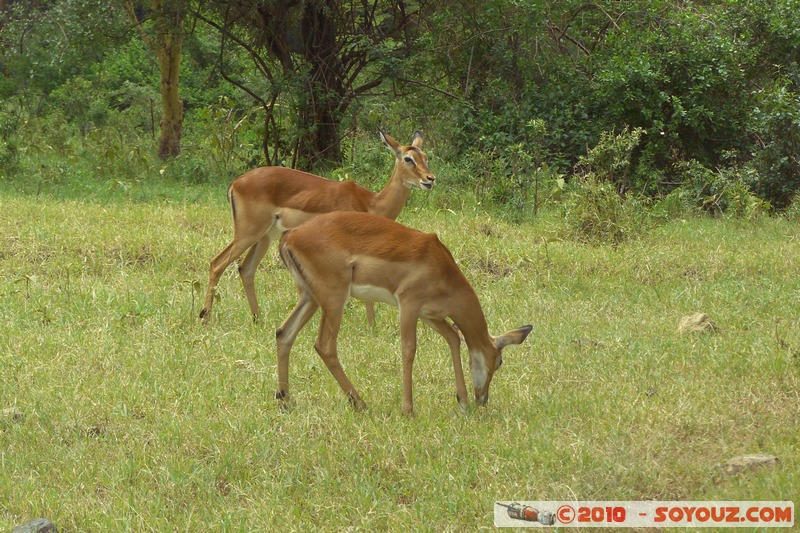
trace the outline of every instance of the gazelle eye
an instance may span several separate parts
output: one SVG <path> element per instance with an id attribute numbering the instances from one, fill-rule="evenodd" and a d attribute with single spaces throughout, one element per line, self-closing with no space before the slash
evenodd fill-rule
<path id="1" fill-rule="evenodd" d="M 406 156 L 403 158 L 406 163 L 415 164 L 415 162 L 413 158 L 409 156 Z"/>

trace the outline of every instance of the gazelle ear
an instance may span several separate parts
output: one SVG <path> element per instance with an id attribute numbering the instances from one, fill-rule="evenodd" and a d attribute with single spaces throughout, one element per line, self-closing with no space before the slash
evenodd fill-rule
<path id="1" fill-rule="evenodd" d="M 423 146 L 423 139 L 422 134 L 418 131 L 416 131 L 413 136 L 412 142 L 412 146 L 420 150 L 422 150 Z"/>
<path id="2" fill-rule="evenodd" d="M 527 325 L 507 332 L 502 335 L 493 338 L 495 346 L 499 349 L 501 349 L 509 345 L 519 345 L 525 340 L 532 330 L 532 325 Z"/>
<path id="3" fill-rule="evenodd" d="M 394 153 L 398 159 L 401 155 L 401 148 L 398 142 L 393 138 L 384 132 L 379 130 L 379 134 L 381 139 L 384 144 L 390 151 Z"/>

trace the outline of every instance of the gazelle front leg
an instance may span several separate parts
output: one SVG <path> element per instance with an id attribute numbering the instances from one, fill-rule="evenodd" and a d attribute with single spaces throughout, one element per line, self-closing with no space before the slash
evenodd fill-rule
<path id="1" fill-rule="evenodd" d="M 374 303 L 371 301 L 365 301 L 365 306 L 367 317 L 368 326 L 371 328 L 375 326 L 375 318 Z"/>
<path id="2" fill-rule="evenodd" d="M 402 406 L 402 411 L 404 415 L 409 416 L 413 414 L 412 374 L 417 342 L 416 332 L 418 316 L 417 310 L 406 309 L 401 303 L 400 322 L 401 344 L 403 375 Z"/>
<path id="3" fill-rule="evenodd" d="M 460 351 L 461 340 L 458 333 L 446 320 L 440 319 L 428 319 L 424 318 L 423 321 L 429 326 L 445 338 L 451 353 L 455 375 L 456 387 L 456 395 L 457 401 L 462 412 L 466 412 L 468 404 L 468 395 L 464 377 Z"/>

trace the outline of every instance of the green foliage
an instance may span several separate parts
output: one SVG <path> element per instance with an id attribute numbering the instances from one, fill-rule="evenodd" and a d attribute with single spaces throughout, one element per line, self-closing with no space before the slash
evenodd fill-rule
<path id="1" fill-rule="evenodd" d="M 108 106 L 107 93 L 96 88 L 92 82 L 80 76 L 75 76 L 51 93 L 48 101 L 72 126 L 77 127 L 81 134 L 85 135 L 90 129 L 104 125 L 108 119 L 110 110 Z"/>
<path id="2" fill-rule="evenodd" d="M 738 218 L 752 220 L 769 214 L 772 208 L 771 204 L 755 194 L 749 186 L 741 179 L 735 179 L 731 185 L 724 190 L 723 197 L 727 205 L 726 213 Z"/>
<path id="3" fill-rule="evenodd" d="M 207 184 L 217 184 L 222 191 L 232 180 L 230 171 L 219 171 L 215 164 L 210 164 L 216 160 L 204 157 L 208 154 L 199 153 L 193 149 L 184 147 L 179 155 L 164 164 L 159 172 L 164 179 L 192 185 Z"/>
<path id="4" fill-rule="evenodd" d="M 699 208 L 693 194 L 686 188 L 676 188 L 655 202 L 652 210 L 654 218 L 667 219 L 667 220 L 680 219 L 687 217 L 696 217 L 702 215 L 702 210 Z"/>
<path id="5" fill-rule="evenodd" d="M 364 25 L 397 23 L 395 10 L 377 10 L 372 18 L 353 6 L 343 6 L 338 14 L 357 25 L 339 35 L 343 55 L 352 60 L 343 72 L 354 72 L 339 108 L 330 110 L 329 120 L 310 114 L 309 92 L 320 91 L 321 75 L 298 56 L 302 10 L 294 6 L 286 27 L 264 28 L 254 2 L 246 3 L 249 25 L 233 27 L 245 47 L 237 48 L 231 35 L 220 53 L 220 15 L 210 3 L 196 4 L 206 20 L 188 23 L 181 77 L 186 157 L 175 165 L 145 165 L 141 173 L 195 183 L 222 182 L 265 160 L 315 171 L 295 156 L 310 149 L 324 160 L 324 138 L 335 129 L 342 161 L 316 170 L 324 173 L 337 168 L 380 187 L 383 161 L 361 161 L 362 128 L 371 132 L 378 123 L 392 128 L 423 129 L 437 156 L 455 170 L 449 182 L 471 191 L 485 206 L 496 206 L 519 221 L 536 214 L 541 205 L 562 199 L 568 172 L 592 172 L 598 181 L 611 183 L 619 190 L 713 212 L 732 208 L 737 216 L 764 210 L 768 204 L 783 210 L 800 188 L 800 122 L 799 11 L 786 1 L 675 2 L 639 0 L 597 4 L 571 0 L 553 3 L 494 1 L 420 5 L 405 32 L 373 40 Z M 0 132 L 0 158 L 6 178 L 25 170 L 36 144 L 45 144 L 66 157 L 82 157 L 81 149 L 69 136 L 91 137 L 86 152 L 121 157 L 119 162 L 102 161 L 95 165 L 110 176 L 132 176 L 127 155 L 155 142 L 160 116 L 159 79 L 153 55 L 130 29 L 116 3 L 100 10 L 89 0 L 61 0 L 37 6 L 14 2 L 0 31 L 0 93 L 13 111 L 0 110 L 8 125 L 36 118 L 55 126 L 51 128 L 7 128 Z M 608 144 L 608 132 L 635 132 L 630 149 L 609 148 L 623 155 L 624 169 L 595 150 L 593 168 L 585 169 L 588 147 Z M 275 58 L 271 48 L 253 36 L 260 31 L 287 38 L 290 54 Z M 313 105 L 331 104 L 330 94 L 315 93 Z M 247 93 L 223 80 L 220 71 L 252 92 Z M 746 193 L 753 193 L 765 203 L 759 208 Z M 253 94 L 265 101 L 253 106 Z M 104 136 L 110 147 L 98 146 Z"/>
<path id="6" fill-rule="evenodd" d="M 0 71 L 3 81 L 0 85 L 0 98 L 17 97 L 30 111 L 38 112 L 41 100 L 68 80 L 102 59 L 109 51 L 114 50 L 116 42 L 124 32 L 123 14 L 109 5 L 99 6 L 95 0 L 61 0 L 56 2 L 31 3 L 27 2 L 13 2 L 8 6 L 7 19 L 0 29 Z"/>
<path id="7" fill-rule="evenodd" d="M 447 51 L 441 61 L 462 65 L 457 69 L 441 65 L 450 75 L 452 93 L 457 97 L 463 94 L 467 104 L 448 105 L 456 110 L 448 127 L 460 157 L 472 148 L 495 154 L 520 141 L 523 125 L 534 116 L 548 124 L 545 142 L 548 162 L 563 171 L 576 164 L 588 146 L 596 145 L 603 131 L 614 131 L 625 125 L 642 130 L 644 134 L 627 170 L 625 188 L 657 198 L 680 184 L 682 162 L 695 160 L 708 169 L 731 165 L 725 154 L 735 151 L 741 154 L 736 164 L 742 173 L 750 162 L 761 178 L 750 184 L 753 191 L 766 201 L 782 207 L 797 188 L 795 116 L 798 76 L 796 27 L 800 26 L 797 13 L 784 1 L 689 2 L 676 4 L 659 0 L 631 0 L 600 5 L 577 0 L 549 4 L 492 2 L 485 16 L 475 17 L 470 3 L 452 9 L 451 17 L 437 20 L 442 36 L 436 46 Z"/>
<path id="8" fill-rule="evenodd" d="M 645 128 L 648 133 L 643 156 L 662 165 L 676 157 L 693 159 L 712 165 L 718 162 L 722 151 L 737 147 L 744 134 L 750 91 L 742 66 L 753 59 L 748 46 L 725 26 L 720 26 L 703 7 L 687 5 L 644 15 L 645 21 L 632 17 L 622 17 L 620 31 L 610 33 L 607 45 L 593 57 L 594 73 L 592 86 L 594 98 L 604 121 L 614 124 L 623 123 Z M 650 27 L 642 29 L 642 22 L 648 23 Z"/>
<path id="9" fill-rule="evenodd" d="M 465 180 L 465 185 L 470 186 L 478 198 L 488 205 L 492 204 L 500 206 L 511 216 L 518 220 L 535 217 L 540 207 L 559 194 L 564 184 L 562 175 L 548 164 L 545 143 L 547 132 L 545 122 L 537 118 L 528 121 L 518 134 L 499 132 L 483 134 L 467 151 L 466 156 L 469 180 Z"/>
<path id="10" fill-rule="evenodd" d="M 792 198 L 787 208 L 783 211 L 783 216 L 787 219 L 794 222 L 800 222 L 800 194 L 795 194 Z"/>
<path id="11" fill-rule="evenodd" d="M 260 120 L 260 108 L 254 108 L 244 112 L 232 106 L 232 101 L 224 96 L 215 104 L 199 109 L 194 115 L 193 128 L 198 136 L 198 143 L 206 152 L 205 162 L 209 165 L 208 171 L 221 177 L 226 176 L 232 178 L 257 165 L 263 156 L 261 149 L 262 134 Z"/>

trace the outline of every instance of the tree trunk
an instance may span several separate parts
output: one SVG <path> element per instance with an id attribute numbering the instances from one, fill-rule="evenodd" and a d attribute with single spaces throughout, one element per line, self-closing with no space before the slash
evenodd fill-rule
<path id="1" fill-rule="evenodd" d="M 297 158 L 304 167 L 311 168 L 333 164 L 341 163 L 341 142 L 339 132 L 341 118 L 337 106 L 328 104 L 323 101 L 332 99 L 332 95 L 325 93 L 324 88 L 313 84 L 309 89 L 308 102 L 301 114 L 301 138 L 298 144 L 298 151 Z"/>
<path id="2" fill-rule="evenodd" d="M 182 23 L 180 23 L 173 34 L 164 34 L 158 53 L 158 59 L 161 77 L 160 82 L 160 89 L 162 104 L 162 116 L 160 124 L 160 132 L 158 144 L 158 154 L 161 159 L 166 159 L 177 156 L 180 152 L 180 143 L 182 130 L 183 106 L 179 93 L 179 78 L 183 37 L 182 28 Z"/>
<path id="3" fill-rule="evenodd" d="M 142 1 L 124 0 L 123 4 L 130 20 L 137 28 L 143 41 L 157 57 L 160 75 L 160 90 L 162 105 L 162 114 L 158 146 L 158 155 L 162 160 L 177 156 L 180 152 L 180 143 L 182 130 L 183 104 L 179 95 L 179 78 L 183 39 L 183 23 L 186 11 L 186 0 L 151 0 L 149 11 L 144 8 Z M 146 19 L 152 17 L 154 29 L 151 33 L 142 26 Z"/>
<path id="4" fill-rule="evenodd" d="M 301 128 L 303 135 L 298 147 L 298 159 L 311 168 L 323 164 L 337 164 L 341 162 L 341 149 L 339 131 L 341 119 L 340 106 L 344 96 L 343 77 L 343 67 L 337 51 L 337 26 L 334 16 L 337 0 L 316 0 L 307 2 L 304 10 L 302 22 L 303 46 L 303 56 L 311 65 L 307 97 L 308 103 L 303 111 Z"/>

